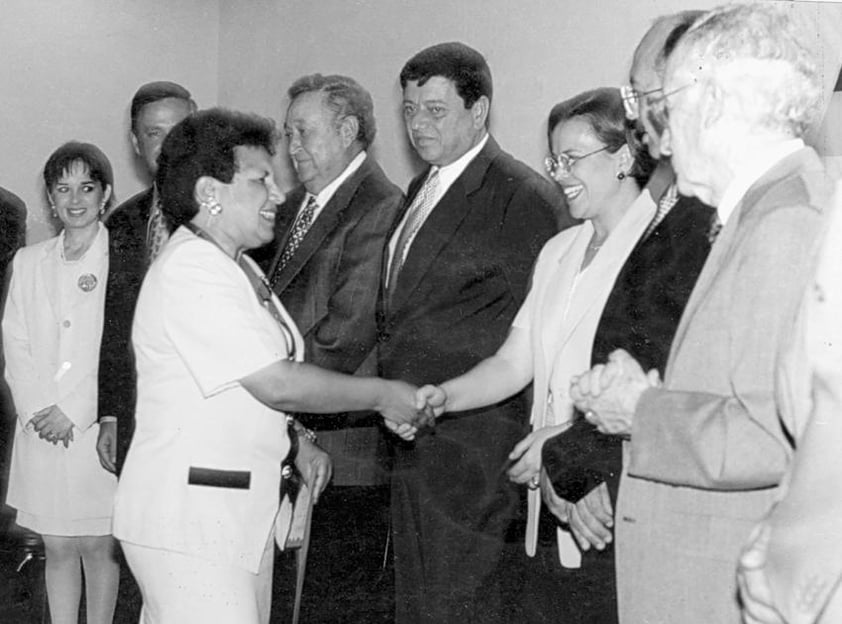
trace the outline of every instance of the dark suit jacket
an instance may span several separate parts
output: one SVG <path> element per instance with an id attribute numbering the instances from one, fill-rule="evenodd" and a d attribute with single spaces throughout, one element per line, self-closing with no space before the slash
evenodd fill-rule
<path id="1" fill-rule="evenodd" d="M 150 188 L 125 201 L 107 218 L 106 225 L 109 231 L 109 263 L 102 338 L 101 342 L 98 387 L 98 417 L 113 416 L 118 420 L 117 463 L 120 470 L 134 429 L 134 413 L 136 398 L 136 380 L 133 353 L 131 347 L 131 331 L 135 306 L 142 281 L 147 269 L 146 232 L 154 191 Z"/>
<path id="2" fill-rule="evenodd" d="M 305 360 L 325 368 L 349 374 L 376 375 L 376 365 L 372 354 L 376 341 L 375 311 L 384 247 L 403 200 L 402 191 L 389 180 L 373 158 L 368 155 L 360 167 L 336 191 L 309 230 L 290 261 L 275 278 L 273 288 L 302 333 L 305 343 Z M 356 414 L 348 418 L 332 415 L 299 415 L 303 423 L 320 431 L 320 443 L 334 458 L 334 483 L 340 485 L 369 485 L 374 477 L 376 448 L 379 434 L 375 427 L 381 418 L 375 415 Z M 273 265 L 277 263 L 307 191 L 301 185 L 289 194 L 277 217 Z M 351 431 L 343 428 L 351 423 L 371 425 Z M 258 255 L 269 256 L 264 249 Z"/>
<path id="3" fill-rule="evenodd" d="M 696 199 L 680 196 L 678 201 L 648 237 L 637 244 L 622 268 L 604 308 L 595 336 L 592 353 L 592 365 L 606 362 L 610 353 L 617 349 L 624 349 L 634 356 L 645 370 L 656 368 L 663 375 L 673 338 L 685 306 L 710 249 L 708 235 L 714 210 Z M 565 465 L 564 486 L 559 492 L 575 500 L 606 480 L 614 501 L 622 465 L 621 438 L 601 434 L 581 417 L 568 431 L 547 441 L 543 451 L 551 477 L 554 472 L 551 467 L 559 460 Z M 575 454 L 591 460 L 574 468 L 571 455 Z M 568 445 L 575 441 L 575 451 Z"/>
<path id="4" fill-rule="evenodd" d="M 24 202 L 14 194 L 0 187 L 0 314 L 2 313 L 9 277 L 5 272 L 18 249 L 25 244 L 26 218 L 27 214 Z M 15 421 L 10 417 L 15 413 L 10 393 L 3 374 L 5 362 L 3 358 L 2 341 L 0 341 L 0 415 L 2 422 L 0 429 L 0 462 L 4 463 L 7 453 L 7 444 L 13 434 L 7 425 Z"/>
<path id="5" fill-rule="evenodd" d="M 499 349 L 527 292 L 532 265 L 541 247 L 557 230 L 557 213 L 564 202 L 556 188 L 529 168 L 502 151 L 492 137 L 443 196 L 417 234 L 405 260 L 397 284 L 388 302 L 382 284 L 377 327 L 380 331 L 379 366 L 382 376 L 418 384 L 439 383 L 466 372 Z M 421 430 L 415 442 L 397 448 L 393 476 L 393 518 L 415 518 L 419 526 L 394 526 L 396 555 L 401 562 L 398 578 L 398 622 L 411 612 L 427 611 L 429 621 L 451 621 L 460 601 L 493 574 L 502 541 L 517 514 L 520 493 L 506 479 L 507 454 L 526 431 L 528 408 L 525 393 L 520 393 L 489 408 L 443 415 L 432 432 Z M 398 543 L 417 534 L 420 540 L 420 563 L 403 557 L 415 545 Z M 409 185 L 407 207 L 423 184 L 427 171 Z M 418 584 L 412 599 L 400 593 L 412 583 Z M 415 569 L 421 577 L 404 583 Z"/>

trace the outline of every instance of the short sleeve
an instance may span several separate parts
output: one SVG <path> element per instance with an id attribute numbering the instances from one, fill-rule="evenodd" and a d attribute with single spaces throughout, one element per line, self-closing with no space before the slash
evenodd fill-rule
<path id="1" fill-rule="evenodd" d="M 169 256 L 156 277 L 160 278 L 165 331 L 203 394 L 207 397 L 229 388 L 243 378 L 287 356 L 283 337 L 275 321 L 259 302 L 245 275 L 236 263 L 206 241 L 189 241 Z"/>

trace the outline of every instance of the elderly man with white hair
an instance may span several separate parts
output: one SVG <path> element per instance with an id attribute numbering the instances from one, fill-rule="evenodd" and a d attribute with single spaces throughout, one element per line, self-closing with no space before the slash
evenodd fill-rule
<path id="1" fill-rule="evenodd" d="M 710 12 L 685 33 L 668 62 L 658 108 L 668 131 L 661 148 L 671 154 L 679 191 L 716 207 L 718 218 L 710 233 L 717 237 L 688 303 L 674 339 L 663 383 L 623 351 L 613 352 L 608 362 L 581 376 L 572 390 L 579 406 L 602 431 L 626 435 L 626 474 L 616 513 L 618 594 L 621 623 L 725 623 L 741 621 L 734 570 L 740 550 L 755 523 L 769 510 L 793 449 L 779 422 L 775 391 L 775 361 L 793 320 L 810 271 L 831 188 L 817 154 L 801 140 L 821 114 L 821 76 L 806 35 L 800 32 L 785 10 L 755 4 L 724 7 Z"/>

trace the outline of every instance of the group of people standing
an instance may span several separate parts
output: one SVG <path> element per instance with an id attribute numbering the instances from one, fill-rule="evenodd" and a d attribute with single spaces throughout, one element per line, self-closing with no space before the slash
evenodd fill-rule
<path id="1" fill-rule="evenodd" d="M 83 569 L 88 623 L 111 622 L 117 594 L 116 536 L 143 599 L 143 623 L 270 621 L 275 544 L 284 547 L 291 512 L 282 465 L 295 466 L 316 501 L 310 570 L 338 599 L 378 593 L 383 550 L 394 553 L 395 622 L 760 622 L 833 622 L 842 557 L 832 555 L 842 529 L 809 494 L 836 438 L 834 368 L 832 308 L 838 297 L 832 244 L 820 245 L 832 203 L 832 182 L 803 138 L 819 119 L 821 87 L 814 54 L 786 10 L 750 3 L 656 19 L 634 52 L 628 87 L 592 89 L 556 104 L 548 114 L 546 171 L 553 184 L 502 150 L 488 130 L 494 85 L 483 55 L 462 43 L 437 44 L 414 55 L 400 71 L 403 117 L 410 144 L 426 167 L 402 195 L 369 153 L 377 130 L 370 94 L 349 76 L 312 74 L 291 85 L 282 134 L 300 185 L 282 194 L 272 161 L 278 140 L 273 121 L 219 108 L 199 111 L 186 88 L 164 81 L 141 86 L 131 104 L 132 143 L 154 181 L 149 189 L 112 210 L 113 176 L 107 158 L 90 143 L 65 143 L 43 169 L 47 197 L 63 227 L 59 236 L 15 254 L 3 319 L 3 350 L 17 420 L 7 499 L 21 525 L 44 536 L 49 606 L 54 624 L 77 621 Z M 307 621 L 367 621 L 363 604 L 328 613 L 324 596 Z M 828 543 L 819 556 L 805 544 L 814 521 Z"/>

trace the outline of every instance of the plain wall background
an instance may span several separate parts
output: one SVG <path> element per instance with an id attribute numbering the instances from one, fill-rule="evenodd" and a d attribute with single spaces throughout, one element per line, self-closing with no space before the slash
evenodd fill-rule
<path id="1" fill-rule="evenodd" d="M 117 201 L 125 200 L 148 184 L 136 166 L 128 136 L 130 99 L 137 87 L 152 80 L 172 79 L 188 87 L 202 107 L 215 102 L 218 94 L 219 30 L 219 1 L 213 0 L 0 0 L 0 184 L 23 198 L 28 207 L 28 242 L 35 242 L 54 233 L 43 192 L 41 171 L 50 153 L 68 139 L 95 143 L 107 154 L 114 170 Z"/>
<path id="2" fill-rule="evenodd" d="M 633 49 L 655 16 L 691 8 L 707 9 L 722 3 L 716 0 L 521 0 L 205 0 L 0 0 L 0 140 L 0 184 L 23 197 L 29 209 L 29 242 L 40 240 L 53 233 L 39 175 L 49 153 L 64 141 L 74 139 L 94 142 L 108 154 L 115 171 L 117 200 L 124 200 L 147 185 L 134 159 L 128 137 L 128 109 L 131 96 L 139 85 L 152 80 L 171 79 L 190 89 L 201 108 L 219 104 L 283 120 L 287 104 L 286 89 L 298 76 L 314 72 L 350 74 L 372 92 L 379 129 L 373 150 L 391 179 L 403 188 L 420 167 L 407 144 L 400 117 L 399 71 L 408 58 L 424 47 L 441 41 L 462 40 L 483 52 L 491 66 L 495 87 L 490 128 L 503 147 L 538 170 L 545 154 L 545 118 L 552 105 L 583 90 L 599 86 L 625 84 Z M 842 14 L 842 5 L 780 2 L 812 17 L 818 30 L 830 30 L 842 38 L 842 20 L 827 19 Z M 281 156 L 282 179 L 287 189 L 295 183 L 285 159 Z M 819 147 L 828 155 L 842 155 L 842 150 L 824 141 Z M 842 133 L 828 131 L 825 135 L 842 144 Z M 825 56 L 828 67 L 838 60 L 833 53 Z"/>

